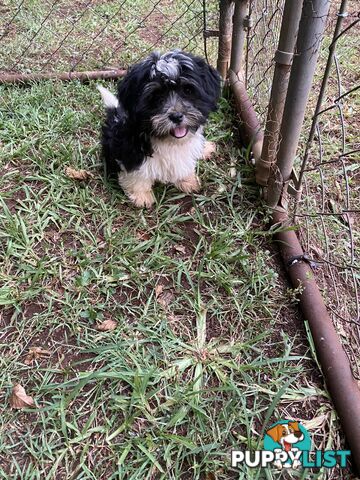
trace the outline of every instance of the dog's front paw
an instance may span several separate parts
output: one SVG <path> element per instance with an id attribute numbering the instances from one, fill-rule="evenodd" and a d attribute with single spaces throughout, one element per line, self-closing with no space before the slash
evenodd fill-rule
<path id="1" fill-rule="evenodd" d="M 155 199 L 152 191 L 150 190 L 151 191 L 146 191 L 128 194 L 130 199 L 134 204 L 134 205 L 140 208 L 144 207 L 149 208 L 151 208 L 154 203 Z"/>
<path id="2" fill-rule="evenodd" d="M 205 142 L 203 153 L 203 159 L 209 159 L 216 151 L 216 145 L 214 142 L 206 141 Z"/>
<path id="3" fill-rule="evenodd" d="M 179 181 L 175 184 L 177 188 L 183 192 L 188 194 L 193 192 L 197 192 L 200 190 L 201 186 L 199 178 L 194 174 L 190 176 L 183 179 Z"/>

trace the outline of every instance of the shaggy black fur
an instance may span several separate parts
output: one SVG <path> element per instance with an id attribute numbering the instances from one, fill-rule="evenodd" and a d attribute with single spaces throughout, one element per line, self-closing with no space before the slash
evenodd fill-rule
<path id="1" fill-rule="evenodd" d="M 172 91 L 183 101 L 189 103 L 199 112 L 199 120 L 195 130 L 205 123 L 210 112 L 215 110 L 220 94 L 220 78 L 217 72 L 202 59 L 191 54 L 176 50 L 162 56 L 156 52 L 143 61 L 133 66 L 118 85 L 117 94 L 119 107 L 108 109 L 105 123 L 102 130 L 102 145 L 107 174 L 112 175 L 122 170 L 131 171 L 139 168 L 146 157 L 152 155 L 151 136 L 157 136 L 151 121 L 154 116 L 164 112 L 165 105 Z M 173 65 L 174 58 L 178 68 L 167 70 L 167 65 Z"/>

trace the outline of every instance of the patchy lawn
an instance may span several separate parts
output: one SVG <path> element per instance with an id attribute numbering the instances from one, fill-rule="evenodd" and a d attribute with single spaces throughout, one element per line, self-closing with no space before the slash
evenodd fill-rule
<path id="1" fill-rule="evenodd" d="M 1 265 L 0 281 L 1 327 L 0 335 L 1 361 L 0 478 L 42 479 L 194 479 L 265 478 L 265 472 L 243 467 L 241 471 L 230 468 L 230 449 L 261 446 L 265 426 L 282 417 L 301 420 L 310 428 L 316 448 L 337 448 L 342 444 L 337 420 L 308 349 L 307 333 L 294 305 L 294 295 L 280 272 L 267 225 L 267 214 L 260 202 L 252 168 L 232 126 L 233 113 L 228 102 L 223 98 L 219 112 L 213 116 L 206 133 L 218 144 L 218 152 L 212 160 L 200 163 L 199 172 L 203 185 L 202 193 L 188 197 L 172 187 L 160 185 L 156 189 L 157 206 L 151 211 L 134 209 L 117 186 L 104 182 L 100 169 L 98 136 L 103 111 L 94 84 L 44 82 L 27 87 L 1 87 L 0 139 L 2 209 L 0 215 Z M 12 387 L 19 382 L 34 400 L 35 408 L 15 409 L 10 408 Z M 91 171 L 92 179 L 80 182 L 65 176 L 66 166 Z M 337 471 L 313 473 L 312 478 L 350 478 L 349 473 Z M 48 351 L 42 355 L 28 352 L 36 346 Z M 266 470 L 266 478 L 278 478 L 278 472 Z M 104 322 L 110 320 L 111 330 L 104 330 Z M 291 478 L 304 478 L 300 471 Z"/>

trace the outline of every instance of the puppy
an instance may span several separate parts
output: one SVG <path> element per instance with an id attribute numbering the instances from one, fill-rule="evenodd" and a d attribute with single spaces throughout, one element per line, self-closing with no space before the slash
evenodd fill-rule
<path id="1" fill-rule="evenodd" d="M 202 59 L 179 50 L 173 50 L 162 55 L 156 51 L 143 61 L 133 66 L 119 83 L 116 96 L 103 87 L 98 87 L 106 109 L 106 120 L 102 130 L 102 151 L 108 175 L 116 175 L 119 183 L 125 193 L 137 207 L 151 207 L 154 201 L 152 186 L 156 181 L 173 184 L 182 191 L 187 193 L 199 191 L 200 183 L 195 173 L 196 161 L 212 153 L 213 148 L 204 139 L 203 128 L 210 113 L 216 109 L 220 93 L 220 78 L 217 72 Z"/>
<path id="2" fill-rule="evenodd" d="M 304 439 L 304 435 L 301 431 L 299 427 L 299 423 L 295 421 L 289 421 L 288 424 L 280 424 L 276 425 L 267 431 L 266 434 L 270 436 L 273 440 L 281 445 L 281 449 L 275 449 L 274 452 L 279 452 L 283 449 L 286 453 L 290 451 L 295 452 L 299 450 L 295 445 L 300 442 Z M 294 460 L 291 466 L 288 462 L 283 465 L 280 461 L 275 462 L 275 466 L 279 468 L 293 466 L 291 467 L 295 469 L 301 465 L 298 460 Z"/>

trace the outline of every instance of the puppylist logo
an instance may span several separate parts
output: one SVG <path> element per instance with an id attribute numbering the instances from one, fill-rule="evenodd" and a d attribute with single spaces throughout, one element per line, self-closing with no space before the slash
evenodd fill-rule
<path id="1" fill-rule="evenodd" d="M 297 421 L 287 420 L 279 420 L 271 426 L 266 432 L 264 438 L 264 449 L 253 452 L 249 451 L 233 450 L 231 454 L 231 463 L 232 467 L 239 467 L 239 465 L 244 464 L 250 467 L 267 467 L 274 466 L 280 469 L 287 468 L 291 468 L 295 469 L 301 466 L 304 468 L 318 468 L 323 467 L 328 468 L 332 468 L 338 465 L 342 468 L 346 467 L 348 458 L 350 455 L 350 450 L 311 450 L 311 439 L 309 433 L 301 423 Z"/>

